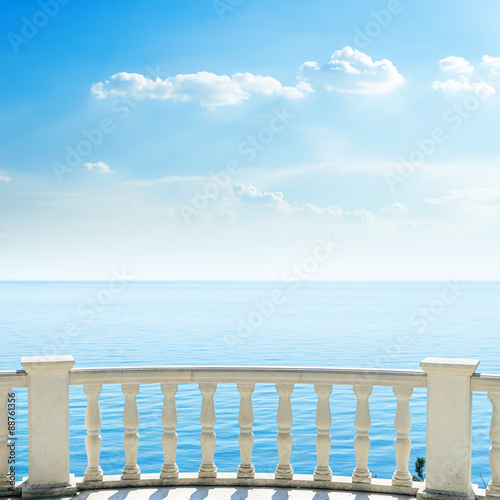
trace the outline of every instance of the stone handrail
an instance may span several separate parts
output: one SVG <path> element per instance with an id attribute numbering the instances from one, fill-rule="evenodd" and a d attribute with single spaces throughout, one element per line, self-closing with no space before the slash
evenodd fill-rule
<path id="1" fill-rule="evenodd" d="M 130 486 L 173 485 L 229 485 L 309 487 L 404 494 L 430 500 L 471 499 L 477 496 L 471 485 L 471 431 L 472 391 L 487 391 L 493 406 L 491 429 L 492 447 L 490 453 L 492 480 L 484 494 L 488 497 L 500 498 L 500 376 L 475 374 L 479 361 L 475 360 L 428 358 L 421 363 L 422 370 L 407 370 L 277 367 L 187 367 L 183 366 L 124 368 L 73 368 L 74 361 L 71 356 L 47 358 L 22 358 L 23 371 L 0 373 L 0 494 L 11 494 L 7 465 L 8 439 L 6 412 L 8 395 L 12 387 L 28 387 L 29 477 L 13 491 L 25 498 L 74 494 L 78 490 Z M 390 480 L 372 478 L 368 468 L 370 419 L 369 400 L 373 386 L 392 386 L 395 397 L 394 446 L 397 468 Z M 351 478 L 333 476 L 329 465 L 331 413 L 329 398 L 334 384 L 352 386 L 357 399 L 354 424 L 354 444 L 356 465 Z M 164 465 L 156 475 L 142 475 L 138 464 L 139 418 L 137 399 L 141 384 L 160 384 L 164 399 L 162 416 Z M 277 443 L 279 462 L 274 474 L 256 474 L 252 461 L 254 419 L 252 401 L 255 384 L 275 384 L 279 399 L 276 417 L 278 426 Z M 290 398 L 296 384 L 311 384 L 317 395 L 315 443 L 318 464 L 311 476 L 295 475 L 290 459 L 292 444 L 293 411 Z M 177 446 L 177 420 L 176 395 L 179 383 L 197 384 L 202 395 L 200 448 L 202 453 L 202 463 L 197 474 L 180 472 L 175 462 Z M 216 417 L 214 397 L 218 384 L 235 383 L 240 396 L 239 425 L 240 464 L 234 474 L 219 474 L 214 461 Z M 123 416 L 125 462 L 121 476 L 105 476 L 99 462 L 101 446 L 99 398 L 103 384 L 120 384 L 125 397 Z M 411 446 L 410 436 L 411 420 L 409 401 L 414 388 L 427 388 L 427 474 L 425 483 L 414 483 L 408 469 Z M 76 479 L 69 473 L 69 385 L 83 386 L 87 401 L 85 423 L 88 432 L 85 441 L 88 463 L 84 477 Z"/>

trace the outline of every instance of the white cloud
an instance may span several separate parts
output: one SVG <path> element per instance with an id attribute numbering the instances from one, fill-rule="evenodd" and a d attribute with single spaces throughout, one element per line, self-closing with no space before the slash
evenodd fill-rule
<path id="1" fill-rule="evenodd" d="M 474 72 L 474 66 L 468 61 L 464 57 L 449 56 L 439 61 L 439 65 L 443 71 L 451 71 L 457 73 L 470 73 Z"/>
<path id="2" fill-rule="evenodd" d="M 98 98 L 105 98 L 111 96 L 118 96 L 129 95 L 138 100 L 146 98 L 164 100 L 170 99 L 175 102 L 196 101 L 203 107 L 214 109 L 221 106 L 234 105 L 249 99 L 252 94 L 257 94 L 282 96 L 288 99 L 302 98 L 308 93 L 313 91 L 311 87 L 302 83 L 294 87 L 283 86 L 278 80 L 269 76 L 261 76 L 248 73 L 237 73 L 231 76 L 214 74 L 209 72 L 199 72 L 192 74 L 180 74 L 164 79 L 157 78 L 153 80 L 137 73 L 130 73 L 122 72 L 114 75 L 107 81 L 93 84 L 91 88 L 92 93 Z"/>
<path id="3" fill-rule="evenodd" d="M 474 217 L 481 222 L 489 224 L 493 221 L 494 225 L 500 221 L 500 189 L 488 188 L 465 188 L 445 191 L 444 195 L 440 197 L 431 199 L 425 199 L 426 202 L 436 205 L 442 205 L 457 209 L 460 213 L 469 215 Z"/>
<path id="4" fill-rule="evenodd" d="M 12 179 L 8 176 L 7 176 L 5 171 L 0 171 L 0 182 L 8 182 Z"/>
<path id="5" fill-rule="evenodd" d="M 454 79 L 450 79 L 446 81 L 434 81 L 431 87 L 435 90 L 441 90 L 445 92 L 462 92 L 462 91 L 479 93 L 485 96 L 489 96 L 495 93 L 494 87 L 483 82 L 470 82 L 466 76 L 460 75 L 458 80 Z"/>
<path id="6" fill-rule="evenodd" d="M 434 204 L 457 206 L 463 206 L 469 203 L 488 203 L 500 200 L 500 189 L 488 188 L 465 188 L 463 189 L 458 189 L 445 191 L 445 195 L 438 198 L 426 199 L 423 201 Z"/>
<path id="7" fill-rule="evenodd" d="M 489 67 L 500 69 L 500 57 L 494 57 L 486 55 L 484 55 L 482 59 L 482 64 Z"/>
<path id="8" fill-rule="evenodd" d="M 278 212 L 287 215 L 298 215 L 302 214 L 307 215 L 330 216 L 341 217 L 353 217 L 361 219 L 365 223 L 373 220 L 373 215 L 370 211 L 362 209 L 351 211 L 347 211 L 335 206 L 331 206 L 323 208 L 307 203 L 298 206 L 292 205 L 284 200 L 283 192 L 265 192 L 260 191 L 251 184 L 235 184 L 233 187 L 234 194 L 243 202 L 251 204 L 259 204 L 267 206 L 274 209 Z"/>
<path id="9" fill-rule="evenodd" d="M 303 80 L 321 85 L 326 89 L 342 93 L 367 95 L 376 94 L 383 94 L 391 92 L 404 83 L 405 80 L 391 61 L 384 59 L 375 62 L 367 55 L 350 47 L 335 51 L 332 55 L 330 62 L 320 66 L 314 61 L 304 63 L 300 69 L 300 76 Z"/>
<path id="10" fill-rule="evenodd" d="M 242 184 L 233 184 L 233 190 L 236 196 L 241 199 L 248 202 L 253 203 L 282 203 L 284 200 L 283 193 L 279 192 L 262 192 L 258 190 L 253 185 L 249 184 L 248 185 Z"/>
<path id="11" fill-rule="evenodd" d="M 405 212 L 409 210 L 409 209 L 410 208 L 403 204 L 398 202 L 395 202 L 390 205 L 386 207 L 382 208 L 382 211 L 395 212 Z"/>
<path id="12" fill-rule="evenodd" d="M 83 166 L 90 171 L 94 170 L 95 171 L 99 173 L 109 173 L 113 172 L 110 168 L 108 164 L 104 162 L 100 162 L 92 163 L 88 162 L 83 164 Z"/>
<path id="13" fill-rule="evenodd" d="M 499 80 L 500 58 L 484 55 L 481 62 L 476 69 L 469 61 L 462 57 L 452 56 L 440 60 L 439 64 L 442 71 L 450 73 L 455 73 L 456 76 L 445 81 L 437 80 L 432 83 L 432 88 L 436 90 L 440 90 L 447 93 L 468 92 L 473 92 L 488 97 L 492 95 L 496 92 L 495 85 Z"/>

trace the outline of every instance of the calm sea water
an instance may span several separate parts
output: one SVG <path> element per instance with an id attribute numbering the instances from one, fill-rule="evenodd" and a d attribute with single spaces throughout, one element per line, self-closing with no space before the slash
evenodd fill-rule
<path id="1" fill-rule="evenodd" d="M 403 368 L 416 369 L 426 356 L 480 358 L 480 372 L 500 373 L 499 319 L 500 283 L 448 283 L 444 282 L 340 283 L 308 282 L 296 287 L 278 282 L 134 282 L 110 291 L 108 282 L 60 283 L 0 283 L 0 315 L 1 370 L 20 369 L 20 356 L 72 354 L 78 367 L 184 365 L 252 365 Z M 376 476 L 390 478 L 395 468 L 393 448 L 395 399 L 390 388 L 374 388 L 370 401 L 372 422 L 369 467 Z M 335 475 L 350 475 L 355 465 L 353 446 L 355 398 L 351 387 L 335 387 L 331 396 L 332 420 L 331 466 Z M 219 471 L 235 471 L 239 461 L 237 420 L 239 396 L 234 384 L 219 384 L 215 397 L 217 441 L 215 459 Z M 163 461 L 161 445 L 161 392 L 158 384 L 142 386 L 138 397 L 141 437 L 138 462 L 143 472 L 159 472 Z M 255 434 L 254 463 L 258 472 L 273 472 L 277 464 L 276 437 L 276 411 L 278 399 L 273 386 L 258 385 L 254 394 Z M 294 422 L 292 463 L 297 473 L 312 473 L 315 465 L 314 422 L 316 399 L 312 386 L 296 386 L 292 398 Z M 199 446 L 201 396 L 195 385 L 181 384 L 178 391 L 179 437 L 178 464 L 182 473 L 196 471 L 201 461 Z M 124 463 L 122 414 L 124 398 L 119 386 L 104 386 L 101 401 L 103 439 L 101 461 L 105 474 L 119 474 Z M 485 394 L 474 394 L 473 482 L 489 481 L 488 449 L 491 408 Z M 80 477 L 86 468 L 84 414 L 86 401 L 81 387 L 71 387 L 71 471 Z M 425 456 L 425 391 L 415 389 L 411 404 L 413 422 L 411 468 L 417 456 Z M 17 479 L 27 474 L 26 390 L 17 390 Z"/>

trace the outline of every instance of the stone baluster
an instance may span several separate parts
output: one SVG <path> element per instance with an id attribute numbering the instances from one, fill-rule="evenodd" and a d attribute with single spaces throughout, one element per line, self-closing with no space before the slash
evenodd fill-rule
<path id="1" fill-rule="evenodd" d="M 137 402 L 136 398 L 140 388 L 140 384 L 122 384 L 122 390 L 125 396 L 125 400 L 123 418 L 123 424 L 125 428 L 125 433 L 123 439 L 125 453 L 126 463 L 123 469 L 121 478 L 124 480 L 131 480 L 140 479 L 140 469 L 137 463 L 137 458 L 139 442 L 139 435 L 137 431 L 139 423 L 139 418 Z"/>
<path id="2" fill-rule="evenodd" d="M 100 435 L 101 417 L 98 399 L 102 389 L 102 385 L 98 384 L 93 385 L 84 385 L 84 392 L 87 398 L 87 406 L 86 410 L 85 423 L 87 430 L 87 435 L 85 439 L 85 443 L 88 461 L 88 466 L 85 472 L 84 481 L 103 481 L 103 472 L 99 464 L 101 445 L 102 440 Z"/>
<path id="3" fill-rule="evenodd" d="M 368 435 L 368 431 L 371 425 L 368 399 L 372 391 L 372 386 L 354 386 L 354 391 L 356 395 L 357 399 L 356 411 L 354 423 L 356 430 L 356 435 L 354 440 L 354 444 L 356 460 L 356 467 L 353 472 L 352 481 L 358 483 L 371 483 L 371 474 L 367 465 L 370 446 L 370 439 Z"/>
<path id="4" fill-rule="evenodd" d="M 314 480 L 331 481 L 332 477 L 332 472 L 329 464 L 329 460 L 331 444 L 330 430 L 331 422 L 331 415 L 329 397 L 332 391 L 332 384 L 315 384 L 314 388 L 318 398 L 315 423 L 317 428 L 317 434 L 315 439 L 317 458 L 317 465 L 314 472 Z"/>
<path id="5" fill-rule="evenodd" d="M 491 472 L 491 479 L 486 490 L 486 497 L 500 497 L 500 392 L 489 392 L 488 396 L 493 406 L 490 430 L 491 446 L 489 451 L 489 455 Z"/>
<path id="6" fill-rule="evenodd" d="M 5 388 L 1 388 L 0 391 L 0 492 L 8 490 L 10 489 L 9 463 L 10 447 L 11 443 L 9 439 L 9 418 L 8 407 L 9 393 L 11 393 L 11 389 Z"/>
<path id="7" fill-rule="evenodd" d="M 252 430 L 254 419 L 252 403 L 252 394 L 255 387 L 255 383 L 238 383 L 237 388 L 240 394 L 240 405 L 238 421 L 240 427 L 239 442 L 241 461 L 237 473 L 237 478 L 254 478 L 255 474 L 255 469 L 252 463 L 252 453 L 254 441 L 254 436 Z"/>
<path id="8" fill-rule="evenodd" d="M 397 468 L 393 475 L 392 482 L 393 486 L 403 486 L 412 487 L 412 477 L 408 469 L 409 460 L 411 449 L 411 441 L 409 438 L 409 434 L 411 427 L 411 418 L 409 400 L 413 391 L 413 387 L 394 387 L 393 391 L 397 399 L 397 405 L 394 425 L 396 432 L 396 438 L 394 443 L 396 462 Z"/>
<path id="9" fill-rule="evenodd" d="M 176 431 L 177 419 L 177 414 L 175 398 L 178 388 L 178 383 L 161 383 L 161 389 L 164 396 L 164 401 L 162 415 L 162 422 L 164 429 L 162 437 L 162 442 L 164 459 L 164 463 L 161 470 L 160 479 L 170 479 L 178 477 L 178 467 L 175 461 L 177 448 L 178 438 Z"/>
<path id="10" fill-rule="evenodd" d="M 293 438 L 291 432 L 291 426 L 293 422 L 292 411 L 290 397 L 293 391 L 294 384 L 276 384 L 276 389 L 279 395 L 279 400 L 277 416 L 277 422 L 279 430 L 277 437 L 277 445 L 279 458 L 279 462 L 275 474 L 276 479 L 293 479 L 293 469 L 290 462 Z"/>
<path id="11" fill-rule="evenodd" d="M 200 417 L 200 421 L 202 428 L 200 439 L 202 458 L 202 463 L 199 470 L 198 476 L 201 478 L 215 478 L 217 475 L 217 469 L 214 463 L 214 457 L 216 437 L 214 430 L 216 419 L 214 404 L 214 395 L 217 387 L 217 383 L 200 383 L 199 388 L 202 394 L 202 404 Z"/>

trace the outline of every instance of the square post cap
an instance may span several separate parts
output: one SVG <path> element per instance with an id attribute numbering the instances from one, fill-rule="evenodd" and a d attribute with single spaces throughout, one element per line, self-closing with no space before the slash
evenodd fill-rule
<path id="1" fill-rule="evenodd" d="M 23 368 L 27 373 L 40 372 L 52 373 L 55 372 L 69 372 L 75 363 L 73 356 L 35 356 L 31 357 L 21 357 L 21 364 Z"/>
<path id="2" fill-rule="evenodd" d="M 452 358 L 440 358 L 426 357 L 420 364 L 423 370 L 427 374 L 438 374 L 452 376 L 471 376 L 479 366 L 480 360 L 476 359 Z"/>

